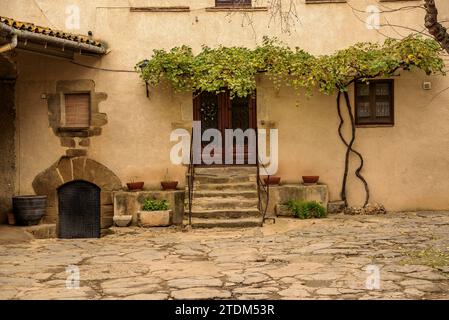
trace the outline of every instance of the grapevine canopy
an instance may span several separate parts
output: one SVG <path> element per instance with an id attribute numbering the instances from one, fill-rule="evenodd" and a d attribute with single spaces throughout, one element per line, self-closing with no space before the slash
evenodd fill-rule
<path id="1" fill-rule="evenodd" d="M 273 82 L 276 88 L 285 85 L 293 87 L 297 91 L 305 89 L 309 95 L 316 86 L 323 93 L 330 95 L 337 90 L 346 91 L 349 85 L 357 80 L 366 80 L 378 77 L 389 77 L 398 69 L 408 70 L 419 69 L 429 74 L 443 73 L 444 63 L 441 57 L 441 47 L 435 40 L 417 35 L 411 35 L 401 40 L 387 39 L 383 44 L 371 43 L 359 43 L 330 55 L 314 56 L 298 48 L 293 49 L 284 45 L 275 39 L 265 38 L 262 44 L 253 49 L 241 47 L 224 47 L 212 48 L 204 46 L 199 54 L 195 55 L 189 46 L 176 47 L 170 50 L 155 50 L 151 59 L 141 61 L 135 67 L 145 82 L 153 86 L 160 84 L 162 80 L 168 81 L 176 91 L 198 91 L 219 92 L 225 87 L 229 89 L 232 96 L 244 97 L 252 93 L 256 88 L 256 74 L 265 73 Z"/>

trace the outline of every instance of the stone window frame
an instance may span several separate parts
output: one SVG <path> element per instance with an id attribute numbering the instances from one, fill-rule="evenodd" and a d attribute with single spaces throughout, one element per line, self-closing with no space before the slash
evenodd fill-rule
<path id="1" fill-rule="evenodd" d="M 85 138 L 100 135 L 101 133 L 101 127 L 107 124 L 107 117 L 106 113 L 101 113 L 99 109 L 99 104 L 103 101 L 107 99 L 107 94 L 105 93 L 95 91 L 95 84 L 93 80 L 72 80 L 68 81 L 65 80 L 56 82 L 56 93 L 48 96 L 49 119 L 50 125 L 57 137 L 78 137 Z M 88 128 L 77 130 L 68 130 L 64 126 L 64 122 L 62 114 L 65 103 L 65 94 L 75 94 L 78 93 L 86 93 L 90 94 L 90 127 Z"/>
<path id="2" fill-rule="evenodd" d="M 90 145 L 90 138 L 94 136 L 99 136 L 102 132 L 102 126 L 106 125 L 108 121 L 107 114 L 100 112 L 99 104 L 107 99 L 107 94 L 103 92 L 96 92 L 95 87 L 95 81 L 87 79 L 79 80 L 62 80 L 56 82 L 56 89 L 55 93 L 47 95 L 49 125 L 52 129 L 55 135 L 60 138 L 61 146 L 69 149 L 65 152 L 69 156 L 82 156 L 87 154 L 87 149 Z M 64 111 L 65 105 L 65 94 L 75 94 L 77 93 L 86 93 L 90 94 L 90 126 L 87 128 L 73 128 L 65 127 Z"/>

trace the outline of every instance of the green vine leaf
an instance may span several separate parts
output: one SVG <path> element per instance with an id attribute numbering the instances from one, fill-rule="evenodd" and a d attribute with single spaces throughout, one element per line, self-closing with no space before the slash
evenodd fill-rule
<path id="1" fill-rule="evenodd" d="M 142 79 L 151 86 L 157 86 L 164 80 L 171 84 L 175 91 L 206 92 L 220 93 L 226 88 L 230 90 L 231 97 L 244 97 L 253 93 L 256 88 L 256 75 L 264 72 L 271 80 L 276 90 L 283 86 L 290 86 L 299 93 L 304 90 L 309 97 L 315 88 L 328 96 L 336 91 L 346 92 L 351 84 L 357 80 L 367 81 L 373 78 L 390 76 L 398 69 L 408 70 L 419 69 L 429 74 L 444 73 L 444 62 L 441 57 L 442 48 L 435 40 L 417 35 L 411 35 L 401 40 L 387 39 L 383 44 L 371 43 L 359 43 L 330 55 L 314 56 L 298 48 L 293 49 L 284 45 L 276 39 L 264 38 L 262 44 L 254 49 L 239 47 L 225 47 L 211 48 L 204 46 L 199 54 L 195 55 L 189 46 L 176 47 L 170 50 L 155 50 L 151 59 L 140 62 L 135 66 Z"/>

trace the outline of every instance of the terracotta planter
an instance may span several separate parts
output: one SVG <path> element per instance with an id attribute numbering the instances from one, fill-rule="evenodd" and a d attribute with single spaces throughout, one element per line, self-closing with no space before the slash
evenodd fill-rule
<path id="1" fill-rule="evenodd" d="M 270 177 L 265 177 L 264 180 L 265 185 L 279 185 L 280 183 L 281 177 L 273 176 L 268 176 Z"/>
<path id="2" fill-rule="evenodd" d="M 15 225 L 16 223 L 15 217 L 13 212 L 8 212 L 7 216 L 8 220 L 8 224 L 11 225 Z"/>
<path id="3" fill-rule="evenodd" d="M 178 185 L 178 181 L 162 181 L 161 184 L 162 189 L 165 190 L 176 190 Z"/>
<path id="4" fill-rule="evenodd" d="M 319 179 L 319 176 L 302 176 L 303 182 L 305 184 L 314 184 L 318 183 Z"/>
<path id="5" fill-rule="evenodd" d="M 128 190 L 131 191 L 135 191 L 142 190 L 144 186 L 144 182 L 134 182 L 130 183 L 127 183 Z"/>

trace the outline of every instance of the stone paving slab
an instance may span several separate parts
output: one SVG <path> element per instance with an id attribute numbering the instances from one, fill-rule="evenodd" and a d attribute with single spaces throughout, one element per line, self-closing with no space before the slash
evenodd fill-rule
<path id="1" fill-rule="evenodd" d="M 337 215 L 321 220 L 308 220 L 280 219 L 274 224 L 268 224 L 262 228 L 193 230 L 183 232 L 176 228 L 150 229 L 128 228 L 114 228 L 112 234 L 100 239 L 78 240 L 46 239 L 0 245 L 0 299 L 147 299 L 151 300 L 168 299 L 449 299 L 449 212 L 411 212 L 378 216 L 349 216 Z M 78 266 L 80 277 L 80 289 L 67 288 L 67 266 Z M 373 277 L 378 269 L 380 277 L 378 283 Z"/>

